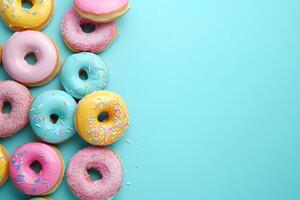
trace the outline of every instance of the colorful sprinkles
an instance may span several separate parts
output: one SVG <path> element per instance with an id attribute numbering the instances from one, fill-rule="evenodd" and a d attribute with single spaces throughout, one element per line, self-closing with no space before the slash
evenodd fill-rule
<path id="1" fill-rule="evenodd" d="M 23 166 L 24 156 L 25 158 L 28 154 L 28 151 L 26 150 L 23 151 L 18 152 L 12 157 L 11 161 L 12 165 L 16 168 L 15 169 L 18 173 L 15 179 L 13 179 L 14 184 L 18 185 L 26 183 L 27 184 L 32 185 L 32 189 L 35 194 L 38 191 L 36 186 L 41 185 L 45 185 L 48 190 L 50 188 L 50 184 L 47 179 L 48 178 L 43 179 L 40 177 L 38 177 L 34 180 L 33 181 L 31 176 L 27 178 L 24 167 Z M 48 162 L 48 158 L 44 153 L 40 152 L 38 154 L 46 163 Z"/>
<path id="2" fill-rule="evenodd" d="M 112 139 L 114 139 L 115 135 L 122 134 L 124 131 L 128 126 L 128 114 L 123 112 L 123 111 L 119 102 L 113 101 L 110 102 L 108 99 L 99 97 L 98 100 L 100 101 L 95 105 L 94 109 L 95 111 L 99 109 L 102 110 L 104 105 L 109 105 L 115 113 L 112 116 L 113 125 L 109 125 L 106 123 L 100 123 L 97 121 L 97 117 L 93 115 L 89 116 L 89 130 L 87 130 L 88 136 L 89 134 L 89 138 L 88 140 L 94 144 L 101 145 L 102 145 L 109 142 L 108 140 L 111 136 Z"/>
<path id="3" fill-rule="evenodd" d="M 69 95 L 62 91 L 54 90 L 52 91 L 48 91 L 38 96 L 33 103 L 30 112 L 30 122 L 33 129 L 37 136 L 41 138 L 44 141 L 51 143 L 59 143 L 71 137 L 75 132 L 73 120 L 73 116 L 76 108 L 76 103 L 74 99 Z M 50 115 L 55 115 L 58 117 L 57 121 L 53 122 Z M 45 103 L 48 106 L 44 106 Z"/>
<path id="4" fill-rule="evenodd" d="M 123 103 L 121 98 L 117 95 L 111 92 L 107 91 L 99 91 L 85 97 L 79 105 L 79 109 L 77 109 L 77 114 L 76 119 L 80 114 L 80 107 L 83 106 L 81 113 L 87 111 L 87 119 L 80 123 L 81 124 L 77 123 L 77 128 L 81 136 L 85 139 L 90 143 L 96 145 L 103 146 L 112 143 L 122 136 L 125 131 L 128 127 L 129 123 L 129 118 L 126 106 Z M 98 119 L 98 115 L 102 112 L 108 112 L 108 119 L 101 122 Z M 84 127 L 86 128 L 79 128 Z"/>

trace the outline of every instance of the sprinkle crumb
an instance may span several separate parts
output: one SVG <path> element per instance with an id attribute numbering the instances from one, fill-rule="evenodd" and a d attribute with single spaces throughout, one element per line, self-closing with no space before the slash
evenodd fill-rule
<path id="1" fill-rule="evenodd" d="M 128 139 L 124 142 L 128 143 L 132 143 L 132 141 Z"/>
<path id="2" fill-rule="evenodd" d="M 126 185 L 129 185 L 127 186 L 131 185 L 131 182 L 127 182 Z"/>

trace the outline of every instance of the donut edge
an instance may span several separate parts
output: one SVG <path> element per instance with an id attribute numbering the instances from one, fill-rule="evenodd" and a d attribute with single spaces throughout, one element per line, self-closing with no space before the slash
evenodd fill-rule
<path id="1" fill-rule="evenodd" d="M 74 7 L 77 12 L 81 17 L 89 19 L 96 22 L 100 22 L 104 23 L 105 22 L 109 22 L 114 21 L 124 15 L 129 11 L 130 7 L 130 5 L 128 1 L 123 7 L 113 12 L 106 14 L 99 14 L 99 15 L 86 12 L 82 10 L 78 7 L 75 4 Z"/>
<path id="2" fill-rule="evenodd" d="M 8 168 L 9 160 L 10 160 L 9 155 L 5 147 L 1 144 L 0 145 L 0 149 L 3 150 L 4 159 L 6 159 L 7 163 L 6 172 L 5 171 L 4 175 L 6 174 L 6 177 L 5 175 L 2 181 L 0 181 L 0 187 L 6 182 L 9 176 L 8 172 Z"/>

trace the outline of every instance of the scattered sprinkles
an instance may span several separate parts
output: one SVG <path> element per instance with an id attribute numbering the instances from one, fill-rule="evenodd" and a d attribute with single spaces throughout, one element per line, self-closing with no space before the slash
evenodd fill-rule
<path id="1" fill-rule="evenodd" d="M 132 141 L 128 139 L 126 139 L 125 142 L 129 144 L 133 142 Z"/>
<path id="2" fill-rule="evenodd" d="M 45 8 L 43 8 L 38 10 L 36 9 L 31 9 L 20 7 L 16 7 L 19 5 L 17 5 L 15 0 L 1 0 L 3 5 L 1 11 L 2 15 L 9 15 L 14 18 L 15 21 L 19 21 L 20 18 L 21 20 L 23 16 L 21 16 L 25 14 L 28 15 L 35 16 L 41 13 L 43 13 L 43 10 L 41 10 Z M 35 3 L 39 4 L 43 4 L 43 0 L 40 0 Z M 19 12 L 22 11 L 24 12 Z"/>

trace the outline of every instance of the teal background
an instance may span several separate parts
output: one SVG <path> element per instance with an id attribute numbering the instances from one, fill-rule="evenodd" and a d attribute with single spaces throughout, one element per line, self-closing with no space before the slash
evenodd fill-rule
<path id="1" fill-rule="evenodd" d="M 119 21 L 120 36 L 110 48 L 100 54 L 109 66 L 111 78 L 107 89 L 120 93 L 127 103 L 130 111 L 131 125 L 126 134 L 121 140 L 111 147 L 119 153 L 124 165 L 124 185 L 115 200 L 158 200 L 162 199 L 187 200 L 300 200 L 300 78 L 300 11 L 300 2 L 296 0 L 188 0 L 184 1 L 174 0 L 131 0 L 131 11 Z M 73 5 L 71 0 L 57 1 L 54 18 L 50 24 L 43 32 L 49 35 L 59 46 L 62 60 L 66 59 L 71 53 L 63 43 L 60 33 L 60 23 L 66 10 Z M 0 140 L 11 154 L 18 146 L 37 139 L 28 127 L 10 138 Z M 87 144 L 77 136 L 59 146 L 67 164 L 72 155 Z M 11 200 L 28 199 L 14 188 L 9 180 L 0 190 L 0 199 Z M 64 180 L 61 186 L 51 197 L 55 200 L 75 199 Z M 45 90 L 61 89 L 57 76 L 51 83 L 45 86 L 30 89 L 35 96 Z M 3 44 L 12 33 L 0 22 L 0 39 Z M 0 73 L 3 80 L 8 78 L 1 66 Z"/>

